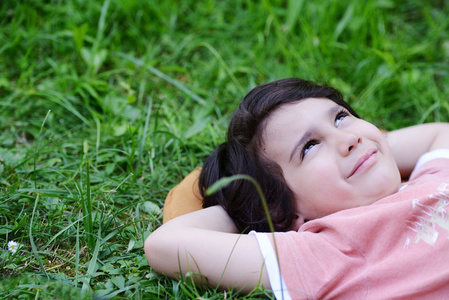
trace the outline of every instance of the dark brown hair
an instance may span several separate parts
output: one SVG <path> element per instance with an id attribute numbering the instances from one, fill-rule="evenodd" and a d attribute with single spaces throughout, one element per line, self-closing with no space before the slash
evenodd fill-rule
<path id="1" fill-rule="evenodd" d="M 294 194 L 285 182 L 281 168 L 263 155 L 263 132 L 267 118 L 282 105 L 303 100 L 309 98 L 326 98 L 345 108 L 354 116 L 358 117 L 354 110 L 344 101 L 341 93 L 334 88 L 295 78 L 288 78 L 260 85 L 251 90 L 243 99 L 238 108 L 234 113 L 228 129 L 227 141 L 217 147 L 204 163 L 199 180 L 200 190 L 204 199 L 203 208 L 215 205 L 221 205 L 227 212 L 241 232 L 252 230 L 267 232 L 269 228 L 263 205 L 254 185 L 249 180 L 236 180 L 212 195 L 205 195 L 205 190 L 221 178 L 239 174 L 246 174 L 253 177 L 260 185 L 266 199 L 275 231 L 284 231 L 291 230 L 296 217 L 296 203 Z"/>

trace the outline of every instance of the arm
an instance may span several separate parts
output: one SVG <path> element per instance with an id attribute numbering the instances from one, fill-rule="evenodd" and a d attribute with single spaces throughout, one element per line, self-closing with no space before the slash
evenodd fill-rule
<path id="1" fill-rule="evenodd" d="M 242 289 L 246 292 L 252 291 L 256 286 L 261 285 L 266 289 L 270 289 L 269 281 L 257 240 L 255 236 L 238 234 L 235 225 L 222 207 L 215 206 L 178 217 L 164 224 L 150 235 L 145 242 L 145 251 L 147 259 L 151 267 L 158 272 L 173 278 L 180 278 L 180 268 L 183 275 L 189 272 L 201 273 L 204 277 L 196 276 L 194 281 L 204 283 L 207 279 L 207 285 L 214 287 L 219 286 L 226 289 L 235 288 Z"/>
<path id="2" fill-rule="evenodd" d="M 408 177 L 412 171 L 419 157 L 426 152 L 440 148 L 449 148 L 449 123 L 428 123 L 404 128 L 387 133 L 387 140 L 391 147 L 402 177 Z"/>

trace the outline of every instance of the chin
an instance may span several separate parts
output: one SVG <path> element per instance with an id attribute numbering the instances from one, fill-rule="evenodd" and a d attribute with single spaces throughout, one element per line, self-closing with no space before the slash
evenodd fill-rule
<path id="1" fill-rule="evenodd" d="M 390 176 L 385 176 L 384 183 L 385 190 L 385 194 L 384 197 L 394 194 L 399 190 L 401 183 L 401 177 L 398 169 L 394 174 L 390 174 Z"/>
<path id="2" fill-rule="evenodd" d="M 385 191 L 383 195 L 379 198 L 379 200 L 386 197 L 394 194 L 398 192 L 400 187 L 401 181 L 400 179 L 396 181 L 396 184 L 391 184 L 390 189 L 386 190 Z M 393 182 L 395 181 L 390 181 Z"/>

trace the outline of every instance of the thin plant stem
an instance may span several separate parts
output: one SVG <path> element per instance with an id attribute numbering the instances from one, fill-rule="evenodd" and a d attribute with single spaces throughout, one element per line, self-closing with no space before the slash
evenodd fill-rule
<path id="1" fill-rule="evenodd" d="M 209 195 L 226 186 L 235 180 L 241 180 L 241 179 L 250 181 L 255 187 L 258 193 L 264 209 L 265 215 L 266 215 L 269 228 L 272 235 L 274 247 L 279 268 L 279 273 L 281 276 L 281 271 L 279 262 L 279 258 L 277 245 L 275 237 L 275 231 L 274 226 L 272 222 L 267 203 L 262 190 L 258 182 L 252 177 L 248 175 L 242 174 L 238 174 L 236 175 L 222 178 L 216 182 L 206 190 L 206 194 Z M 280 283 L 281 289 L 283 285 L 282 280 Z M 282 276 L 279 277 L 282 278 Z"/>
<path id="2" fill-rule="evenodd" d="M 33 167 L 33 176 L 34 188 L 37 188 L 36 169 L 37 163 L 37 156 L 39 149 L 39 144 L 41 135 L 45 124 L 51 112 L 51 110 L 49 110 L 46 115 L 41 125 L 39 133 L 36 141 L 34 154 Z"/>
<path id="3" fill-rule="evenodd" d="M 36 197 L 30 222 L 29 231 L 29 236 L 30 242 L 32 249 L 32 251 L 36 259 L 37 260 L 41 270 L 43 272 L 48 279 L 49 277 L 44 266 L 42 261 L 39 255 L 38 250 L 35 244 L 33 234 L 33 225 L 34 217 L 35 215 L 38 202 L 39 202 L 40 194 L 39 192 L 36 192 Z"/>

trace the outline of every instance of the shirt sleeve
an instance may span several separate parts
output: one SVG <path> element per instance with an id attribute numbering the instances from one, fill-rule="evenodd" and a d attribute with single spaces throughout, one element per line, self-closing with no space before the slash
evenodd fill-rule
<path id="1" fill-rule="evenodd" d="M 430 152 L 428 152 L 422 155 L 419 159 L 415 167 L 415 169 L 417 169 L 427 162 L 428 162 L 434 159 L 441 158 L 445 158 L 449 159 L 449 149 L 445 149 L 441 148 L 442 149 L 437 149 Z"/>
<path id="2" fill-rule="evenodd" d="M 439 162 L 429 164 L 429 162 L 432 162 L 438 159 L 440 160 L 442 159 L 447 161 L 449 158 L 449 149 L 445 149 L 441 148 L 442 149 L 437 149 L 426 153 L 421 156 L 416 164 L 415 168 L 410 176 L 409 181 L 411 181 L 429 172 L 433 173 L 437 169 L 444 169 L 443 165 L 448 165 L 444 162 L 442 166 Z M 436 164 L 438 167 L 432 166 Z"/>
<path id="3" fill-rule="evenodd" d="M 258 233 L 254 231 L 251 231 L 250 234 L 255 235 L 257 240 L 259 244 L 259 247 L 264 258 L 265 265 L 270 281 L 271 289 L 275 295 L 276 299 L 283 299 L 288 300 L 292 299 L 286 287 L 286 284 L 281 273 L 276 254 L 266 234 Z"/>

